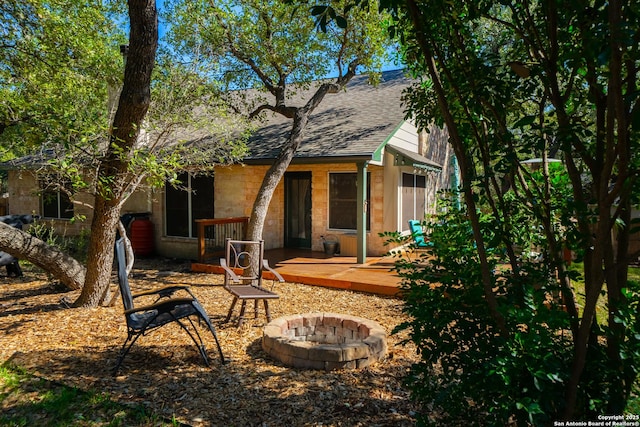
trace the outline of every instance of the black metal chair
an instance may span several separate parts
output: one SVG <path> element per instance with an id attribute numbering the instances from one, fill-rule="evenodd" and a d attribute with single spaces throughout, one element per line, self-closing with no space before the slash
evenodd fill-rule
<path id="1" fill-rule="evenodd" d="M 198 349 L 206 365 L 210 365 L 205 346 L 192 317 L 204 323 L 211 332 L 215 340 L 221 361 L 225 363 L 224 356 L 214 328 L 210 319 L 202 306 L 186 285 L 175 285 L 133 294 L 131 292 L 126 270 L 126 259 L 124 243 L 124 239 L 120 238 L 116 242 L 115 246 L 118 268 L 118 280 L 123 302 L 128 334 L 120 352 L 113 374 L 116 375 L 121 365 L 123 360 L 139 337 L 167 324 L 175 322 L 186 331 Z M 155 301 L 148 305 L 134 307 L 134 300 L 143 296 L 155 297 Z M 176 292 L 185 293 L 186 297 L 173 297 Z M 188 319 L 188 324 L 182 320 Z"/>
<path id="2" fill-rule="evenodd" d="M 269 266 L 268 261 L 264 259 L 264 241 L 247 241 L 227 239 L 226 244 L 225 258 L 220 259 L 220 265 L 225 270 L 224 281 L 224 288 L 234 297 L 226 318 L 225 322 L 230 320 L 235 306 L 238 300 L 242 300 L 237 327 L 241 327 L 244 323 L 247 300 L 254 300 L 254 318 L 258 318 L 258 302 L 263 300 L 267 322 L 272 321 L 268 303 L 269 299 L 276 299 L 280 296 L 272 290 L 267 289 L 262 286 L 263 274 L 266 271 L 270 273 L 274 279 L 284 283 L 284 280 L 280 274 Z"/>

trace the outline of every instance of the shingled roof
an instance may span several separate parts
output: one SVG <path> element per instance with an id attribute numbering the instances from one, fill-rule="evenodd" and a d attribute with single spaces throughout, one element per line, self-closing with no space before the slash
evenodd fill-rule
<path id="1" fill-rule="evenodd" d="M 369 84 L 367 75 L 358 75 L 349 82 L 345 91 L 327 95 L 311 116 L 305 132 L 305 136 L 294 158 L 294 162 L 344 162 L 359 159 L 370 159 L 404 121 L 404 111 L 401 99 L 403 90 L 410 85 L 410 81 L 401 70 L 383 72 L 381 82 L 376 87 Z M 291 129 L 292 121 L 279 115 L 272 115 L 248 141 L 250 155 L 243 160 L 247 163 L 268 163 L 276 158 Z"/>

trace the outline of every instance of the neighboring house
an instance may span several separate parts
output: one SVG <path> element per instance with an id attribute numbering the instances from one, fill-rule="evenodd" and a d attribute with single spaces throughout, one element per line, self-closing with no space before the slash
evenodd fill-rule
<path id="1" fill-rule="evenodd" d="M 327 95 L 311 117 L 305 133 L 305 138 L 270 203 L 263 234 L 266 249 L 287 247 L 323 250 L 322 236 L 332 235 L 340 240 L 341 254 L 360 257 L 383 255 L 388 249 L 378 234 L 385 231 L 408 231 L 408 219 L 422 219 L 425 214 L 434 210 L 438 190 L 449 188 L 452 171 L 453 155 L 445 131 L 436 128 L 421 133 L 410 122 L 405 120 L 401 97 L 410 82 L 401 71 L 384 72 L 378 87 L 369 86 L 367 76 L 356 76 L 342 93 Z M 274 116 L 266 121 L 248 142 L 250 153 L 241 164 L 215 168 L 214 176 L 192 176 L 186 173 L 180 178 L 188 190 L 167 186 L 163 189 L 134 195 L 125 208 L 125 212 L 149 212 L 154 228 L 156 252 L 165 256 L 195 259 L 197 255 L 195 218 L 249 217 L 255 197 L 266 173 L 291 127 L 291 120 Z M 71 204 L 63 193 L 40 195 L 37 177 L 16 164 L 9 171 L 9 213 L 36 213 L 54 220 L 70 234 L 90 225 L 90 221 L 70 223 L 66 218 L 78 213 L 91 217 L 91 209 Z M 358 230 L 358 215 L 367 228 Z"/>

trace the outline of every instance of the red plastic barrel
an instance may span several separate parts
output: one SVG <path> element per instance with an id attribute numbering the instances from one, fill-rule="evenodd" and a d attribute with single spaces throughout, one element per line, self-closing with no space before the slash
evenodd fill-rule
<path id="1" fill-rule="evenodd" d="M 154 227 L 152 222 L 147 218 L 137 218 L 130 224 L 130 238 L 133 251 L 136 256 L 146 256 L 152 254 L 154 251 Z"/>

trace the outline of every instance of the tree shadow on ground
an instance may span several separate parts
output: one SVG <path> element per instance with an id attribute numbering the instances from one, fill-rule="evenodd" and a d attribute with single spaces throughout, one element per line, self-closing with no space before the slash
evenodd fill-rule
<path id="1" fill-rule="evenodd" d="M 322 424 L 347 426 L 378 425 L 409 426 L 415 423 L 406 403 L 407 398 L 384 391 L 388 380 L 367 369 L 355 373 L 350 371 L 324 372 L 290 369 L 268 361 L 260 346 L 260 340 L 254 340 L 246 350 L 255 363 L 233 362 L 222 365 L 210 350 L 211 367 L 205 367 L 195 347 L 189 345 L 135 346 L 127 356 L 117 377 L 111 374 L 120 347 L 87 347 L 75 349 L 37 350 L 26 350 L 11 357 L 10 363 L 28 368 L 35 366 L 39 375 L 83 389 L 96 389 L 107 392 L 113 400 L 141 404 L 162 418 L 175 416 L 181 421 L 193 425 L 293 426 Z"/>
<path id="2" fill-rule="evenodd" d="M 5 301 L 11 301 L 29 298 L 34 296 L 45 295 L 62 294 L 70 291 L 61 285 L 49 283 L 38 285 L 28 289 L 11 289 L 11 283 L 4 283 L 2 286 L 2 292 L 0 295 L 0 302 Z M 19 279 L 13 279 L 18 281 Z"/>
<path id="3" fill-rule="evenodd" d="M 170 284 L 189 284 L 213 321 L 228 364 L 220 364 L 212 335 L 200 327 L 211 361 L 211 367 L 205 367 L 197 350 L 184 332 L 175 324 L 167 325 L 140 339 L 125 358 L 118 377 L 111 374 L 127 332 L 120 297 L 112 307 L 61 310 L 60 297 L 48 286 L 48 279 L 43 275 L 39 282 L 23 281 L 13 289 L 3 287 L 0 297 L 13 307 L 15 318 L 2 312 L 6 305 L 0 302 L 0 326 L 7 334 L 3 344 L 3 358 L 41 377 L 85 390 L 92 389 L 107 393 L 112 399 L 122 403 L 140 403 L 160 417 L 169 419 L 173 417 L 192 426 L 310 426 L 314 425 L 367 426 L 414 426 L 414 405 L 401 381 L 414 358 L 413 351 L 399 351 L 370 367 L 357 371 L 311 371 L 288 368 L 269 359 L 260 347 L 264 316 L 248 320 L 242 328 L 236 328 L 236 317 L 223 324 L 232 298 L 219 284 L 222 279 L 214 275 L 155 273 L 150 269 L 143 278 L 130 281 L 135 292 Z M 275 314 L 284 315 L 312 310 L 337 309 L 346 312 L 369 310 L 372 315 L 380 311 L 395 322 L 396 310 L 390 308 L 387 299 L 283 283 L 281 297 L 272 309 Z M 64 293 L 69 299 L 73 293 Z"/>

